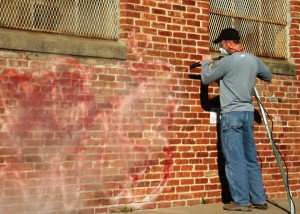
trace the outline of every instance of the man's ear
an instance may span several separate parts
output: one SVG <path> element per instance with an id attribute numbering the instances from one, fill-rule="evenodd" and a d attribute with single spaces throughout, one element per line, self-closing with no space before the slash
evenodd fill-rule
<path id="1" fill-rule="evenodd" d="M 233 41 L 227 41 L 229 42 L 228 45 L 228 46 L 230 50 L 234 50 L 239 52 L 244 50 L 244 46 L 243 45 L 239 43 L 239 44 L 234 43 Z"/>
<path id="2" fill-rule="evenodd" d="M 232 48 L 233 47 L 236 45 L 232 42 L 234 41 L 229 41 L 231 40 L 227 41 L 227 45 L 231 50 Z"/>

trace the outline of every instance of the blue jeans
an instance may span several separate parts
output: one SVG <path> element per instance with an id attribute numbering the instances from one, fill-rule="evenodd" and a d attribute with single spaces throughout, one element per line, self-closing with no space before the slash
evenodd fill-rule
<path id="1" fill-rule="evenodd" d="M 250 199 L 256 204 L 266 203 L 266 195 L 263 187 L 261 171 L 257 159 L 257 153 L 254 138 L 254 133 L 253 129 L 254 125 L 254 112 L 232 112 L 221 114 L 221 139 L 222 149 L 225 160 L 225 170 L 232 198 L 238 205 L 250 206 Z"/>

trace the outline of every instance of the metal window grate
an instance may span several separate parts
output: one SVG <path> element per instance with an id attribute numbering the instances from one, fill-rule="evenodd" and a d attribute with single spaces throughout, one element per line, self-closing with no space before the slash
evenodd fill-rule
<path id="1" fill-rule="evenodd" d="M 114 40 L 118 39 L 119 31 L 119 0 L 40 0 L 0 0 L 0 10 L 1 14 L 0 19 L 0 26 L 3 27 L 27 30 L 37 31 L 79 36 Z"/>
<path id="2" fill-rule="evenodd" d="M 241 33 L 241 42 L 244 44 L 246 51 L 254 54 L 260 56 L 279 58 L 287 58 L 288 53 L 287 42 L 287 0 L 276 0 L 272 1 L 266 0 L 221 0 L 210 0 L 210 32 L 211 40 L 216 39 L 221 30 L 228 27 L 236 28 Z M 218 50 L 218 45 L 212 44 L 211 47 L 212 50 Z"/>

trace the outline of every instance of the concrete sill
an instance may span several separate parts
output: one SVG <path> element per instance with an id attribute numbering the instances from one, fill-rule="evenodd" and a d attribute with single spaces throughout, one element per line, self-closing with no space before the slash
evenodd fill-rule
<path id="1" fill-rule="evenodd" d="M 280 59 L 262 58 L 261 56 L 261 60 L 268 66 L 272 73 L 273 74 L 285 75 L 290 76 L 295 76 L 296 74 L 295 69 L 295 65 L 288 61 L 289 60 Z"/>
<path id="2" fill-rule="evenodd" d="M 101 58 L 116 59 L 126 59 L 126 46 L 120 41 L 104 40 L 71 36 L 62 35 L 58 34 L 53 34 L 19 30 L 15 30 L 4 28 L 0 28 L 0 38 L 1 36 L 0 45 L 1 50 L 2 49 L 24 51 L 28 51 L 46 53 L 62 54 L 67 55 L 81 56 Z"/>

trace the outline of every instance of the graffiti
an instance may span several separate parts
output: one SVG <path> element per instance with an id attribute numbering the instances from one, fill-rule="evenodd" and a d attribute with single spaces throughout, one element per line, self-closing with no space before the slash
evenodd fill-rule
<path id="1" fill-rule="evenodd" d="M 164 189 L 169 177 L 172 164 L 172 153 L 171 148 L 165 135 L 172 124 L 176 105 L 171 93 L 168 81 L 172 68 L 166 63 L 158 60 L 146 61 L 142 57 L 149 40 L 144 48 L 138 48 L 134 36 L 127 41 L 131 52 L 138 60 L 134 63 L 100 66 L 85 66 L 77 59 L 62 57 L 47 63 L 47 69 L 31 71 L 19 68 L 2 68 L 0 72 L 0 118 L 1 122 L 0 173 L 0 210 L 4 213 L 44 213 L 57 210 L 69 213 L 88 207 L 106 207 L 118 204 L 131 203 L 134 207 L 141 203 L 154 200 Z M 124 83 L 125 87 L 113 89 L 102 76 L 115 69 L 123 69 L 130 80 Z M 156 74 L 147 76 L 144 72 L 150 69 L 154 70 Z"/>

